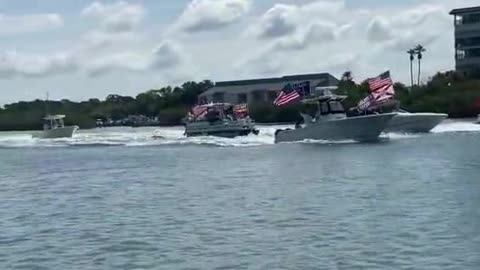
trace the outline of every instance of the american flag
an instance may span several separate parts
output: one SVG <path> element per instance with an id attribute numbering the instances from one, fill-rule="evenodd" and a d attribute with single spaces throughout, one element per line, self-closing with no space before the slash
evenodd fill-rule
<path id="1" fill-rule="evenodd" d="M 239 118 L 243 118 L 247 117 L 249 113 L 248 106 L 247 104 L 238 104 L 233 107 L 233 110 L 235 117 Z"/>
<path id="2" fill-rule="evenodd" d="M 374 97 L 377 102 L 378 102 L 389 99 L 393 97 L 394 97 L 395 93 L 393 85 L 391 84 L 392 85 L 388 85 L 376 91 L 371 93 Z"/>
<path id="3" fill-rule="evenodd" d="M 389 71 L 385 71 L 387 72 L 383 73 L 377 77 L 369 79 L 368 78 L 368 82 L 370 89 L 371 92 L 376 92 L 385 88 L 391 85 L 393 86 L 393 82 L 390 76 L 390 72 Z"/>
<path id="4" fill-rule="evenodd" d="M 386 72 L 373 79 L 369 79 L 368 81 L 370 88 L 370 90 L 376 102 L 380 102 L 391 98 L 395 95 L 395 93 L 392 80 L 389 71 L 386 71 Z"/>
<path id="5" fill-rule="evenodd" d="M 295 90 L 289 82 L 282 90 L 274 102 L 274 105 L 278 106 L 282 106 L 287 105 L 300 99 L 301 97 L 300 93 Z"/>
<path id="6" fill-rule="evenodd" d="M 208 107 L 206 106 L 199 105 L 192 108 L 191 111 L 195 119 L 203 118 L 207 113 L 208 109 Z"/>

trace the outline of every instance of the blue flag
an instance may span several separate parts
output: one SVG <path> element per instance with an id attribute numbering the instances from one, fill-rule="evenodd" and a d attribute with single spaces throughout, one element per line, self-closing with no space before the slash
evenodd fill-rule
<path id="1" fill-rule="evenodd" d="M 309 96 L 310 94 L 310 81 L 304 81 L 306 82 L 297 83 L 292 85 L 293 89 L 297 92 L 304 97 Z"/>

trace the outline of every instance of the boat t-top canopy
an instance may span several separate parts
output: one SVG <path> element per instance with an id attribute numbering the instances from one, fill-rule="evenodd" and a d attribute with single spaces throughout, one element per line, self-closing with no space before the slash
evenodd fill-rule
<path id="1" fill-rule="evenodd" d="M 227 103 L 207 103 L 209 104 L 204 104 L 198 105 L 195 107 L 202 108 L 229 108 L 233 106 L 233 104 Z"/>
<path id="2" fill-rule="evenodd" d="M 346 99 L 347 97 L 348 96 L 340 95 L 332 95 L 328 96 L 318 96 L 307 98 L 302 100 L 302 103 L 307 104 L 316 104 L 320 102 L 338 101 L 340 102 Z"/>
<path id="3" fill-rule="evenodd" d="M 58 120 L 62 119 L 66 117 L 65 115 L 48 115 L 43 118 L 45 120 Z"/>
<path id="4" fill-rule="evenodd" d="M 329 88 L 325 88 L 323 89 L 317 89 L 321 91 L 317 91 L 317 95 L 306 98 L 301 101 L 305 104 L 316 104 L 320 102 L 338 101 L 340 102 L 346 99 L 348 97 L 344 95 L 337 95 L 332 93 Z"/>

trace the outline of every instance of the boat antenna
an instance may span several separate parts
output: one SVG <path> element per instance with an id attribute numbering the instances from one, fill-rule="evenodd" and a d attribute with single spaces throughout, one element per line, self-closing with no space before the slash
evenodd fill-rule
<path id="1" fill-rule="evenodd" d="M 47 90 L 46 95 L 45 110 L 46 115 L 48 115 L 49 111 L 48 105 L 49 99 L 49 93 Z"/>

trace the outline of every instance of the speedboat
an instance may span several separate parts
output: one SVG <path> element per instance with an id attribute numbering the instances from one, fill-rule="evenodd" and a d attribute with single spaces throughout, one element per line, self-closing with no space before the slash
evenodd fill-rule
<path id="1" fill-rule="evenodd" d="M 390 100 L 386 100 L 379 104 L 371 107 L 365 112 L 362 113 L 365 114 L 392 113 L 390 112 L 397 113 L 389 123 L 384 131 L 388 133 L 427 133 L 449 116 L 447 114 L 435 113 L 411 113 L 400 108 L 400 104 L 397 100 L 391 99 Z M 355 107 L 350 111 L 356 112 Z"/>
<path id="2" fill-rule="evenodd" d="M 297 123 L 295 129 L 277 130 L 275 134 L 275 143 L 311 140 L 330 140 L 334 141 L 351 140 L 362 142 L 368 142 L 377 141 L 381 133 L 387 126 L 396 113 L 375 114 L 347 117 L 341 102 L 348 97 L 332 94 L 329 90 L 324 90 L 322 95 L 302 100 L 305 106 L 311 113 L 300 113 L 303 119 L 303 123 Z"/>
<path id="3" fill-rule="evenodd" d="M 398 114 L 392 119 L 385 130 L 385 132 L 402 133 L 428 133 L 445 119 L 449 116 L 447 114 L 435 113 L 411 113 L 404 110 L 399 109 L 394 111 Z"/>
<path id="4" fill-rule="evenodd" d="M 254 121 L 250 119 L 246 105 L 234 105 L 227 103 L 211 103 L 213 104 L 199 105 L 193 108 L 191 113 L 190 113 L 185 121 L 185 134 L 187 137 L 198 136 L 213 136 L 231 138 L 253 134 L 257 135 L 259 132 L 255 127 Z"/>
<path id="5" fill-rule="evenodd" d="M 75 125 L 73 126 L 65 126 L 63 120 L 65 117 L 65 115 L 48 115 L 43 118 L 44 121 L 43 130 L 37 133 L 33 134 L 33 138 L 68 138 L 73 136 L 73 135 L 79 127 Z"/>

